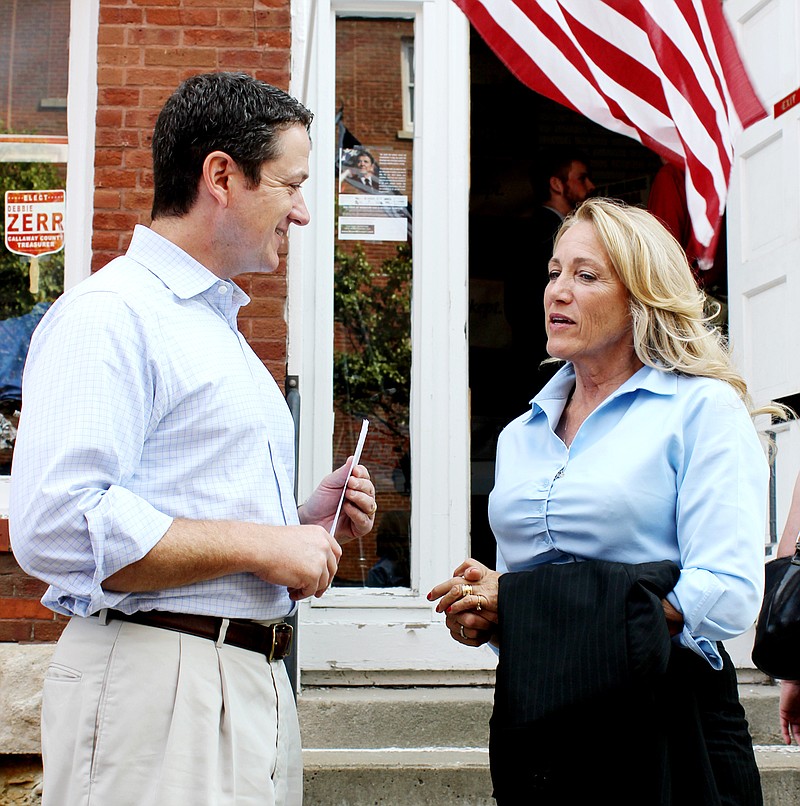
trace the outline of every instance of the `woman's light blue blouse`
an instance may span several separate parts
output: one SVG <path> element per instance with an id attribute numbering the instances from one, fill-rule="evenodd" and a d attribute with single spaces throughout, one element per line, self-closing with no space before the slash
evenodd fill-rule
<path id="1" fill-rule="evenodd" d="M 767 458 L 748 413 L 729 383 L 713 379 L 684 376 L 644 366 L 613 393 L 583 422 L 569 449 L 554 433 L 575 380 L 574 369 L 567 363 L 533 400 L 532 409 L 509 424 L 499 436 L 495 483 L 489 502 L 489 517 L 498 545 L 498 570 L 523 571 L 544 563 L 591 559 L 638 563 L 670 558 L 681 567 L 681 578 L 668 598 L 684 616 L 685 626 L 678 640 L 719 668 L 722 663 L 715 643 L 746 631 L 757 617 L 762 595 L 768 478 Z"/>

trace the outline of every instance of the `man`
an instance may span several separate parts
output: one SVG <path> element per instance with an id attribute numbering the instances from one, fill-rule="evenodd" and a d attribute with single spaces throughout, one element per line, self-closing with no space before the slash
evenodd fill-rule
<path id="1" fill-rule="evenodd" d="M 510 254 L 517 256 L 507 262 L 504 298 L 505 315 L 511 329 L 514 376 L 507 381 L 508 413 L 513 416 L 522 412 L 530 400 L 552 373 L 538 366 L 547 358 L 545 326 L 543 316 L 543 294 L 548 281 L 548 265 L 553 252 L 553 239 L 564 218 L 589 196 L 596 189 L 590 174 L 588 159 L 575 148 L 564 147 L 550 149 L 540 153 L 529 177 L 536 205 L 531 216 L 519 219 L 509 233 L 511 244 Z"/>
<path id="2" fill-rule="evenodd" d="M 231 280 L 242 272 L 275 271 L 289 227 L 310 221 L 301 187 L 308 174 L 310 112 L 286 93 L 243 74 L 219 73 L 191 77 L 166 101 L 153 134 L 154 197 L 151 228 L 136 226 L 128 252 L 57 301 L 34 333 L 23 383 L 23 409 L 12 474 L 11 529 L 15 556 L 26 571 L 50 583 L 42 603 L 70 618 L 46 676 L 42 714 L 44 804 L 193 804 L 301 804 L 302 778 L 298 726 L 292 690 L 283 665 L 289 627 L 282 621 L 300 599 L 322 595 L 335 575 L 343 541 L 368 533 L 374 523 L 375 491 L 365 467 L 355 466 L 337 529 L 332 522 L 347 473 L 347 465 L 329 475 L 299 510 L 293 498 L 293 422 L 276 383 L 236 329 L 237 311 L 249 299 Z"/>
<path id="3" fill-rule="evenodd" d="M 359 156 L 356 163 L 356 166 L 359 172 L 358 179 L 365 187 L 377 191 L 379 186 L 379 179 L 377 173 L 377 167 L 374 159 L 368 151 L 363 151 Z"/>
<path id="4" fill-rule="evenodd" d="M 551 149 L 541 153 L 531 173 L 531 183 L 535 198 L 547 209 L 554 212 L 560 222 L 596 189 L 590 174 L 588 158 L 576 149 L 564 147 Z"/>
<path id="5" fill-rule="evenodd" d="M 346 168 L 342 173 L 340 180 L 340 188 L 345 181 L 350 185 L 349 191 L 359 193 L 378 193 L 380 189 L 380 181 L 379 168 L 372 154 L 366 150 L 359 150 L 354 167 Z"/>

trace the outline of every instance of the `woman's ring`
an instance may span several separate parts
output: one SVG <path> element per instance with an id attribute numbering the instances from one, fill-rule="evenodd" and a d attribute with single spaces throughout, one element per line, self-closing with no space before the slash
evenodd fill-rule
<path id="1" fill-rule="evenodd" d="M 476 606 L 476 609 L 479 613 L 482 609 L 481 602 L 482 598 L 482 595 L 478 595 L 478 602 Z"/>
<path id="2" fill-rule="evenodd" d="M 466 635 L 465 634 L 463 625 L 459 625 L 459 629 L 460 633 L 462 639 L 466 639 L 468 640 Z"/>
<path id="3" fill-rule="evenodd" d="M 461 599 L 473 593 L 473 589 L 472 585 L 468 584 L 461 584 Z"/>

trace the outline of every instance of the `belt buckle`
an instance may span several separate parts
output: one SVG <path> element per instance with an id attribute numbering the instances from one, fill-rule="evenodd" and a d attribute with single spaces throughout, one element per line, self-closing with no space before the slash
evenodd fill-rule
<path id="1" fill-rule="evenodd" d="M 293 627 L 285 622 L 279 622 L 271 626 L 272 640 L 270 650 L 268 656 L 268 661 L 279 660 L 288 656 L 290 652 L 293 638 Z"/>

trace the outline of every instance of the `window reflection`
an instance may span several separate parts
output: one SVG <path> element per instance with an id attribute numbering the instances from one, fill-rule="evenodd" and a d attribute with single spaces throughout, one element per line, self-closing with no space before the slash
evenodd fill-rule
<path id="1" fill-rule="evenodd" d="M 352 453 L 364 417 L 371 422 L 361 461 L 368 467 L 377 490 L 378 511 L 375 530 L 365 538 L 346 545 L 334 585 L 364 587 L 408 587 L 410 583 L 410 556 L 411 464 L 408 420 L 409 414 L 411 353 L 410 317 L 412 270 L 411 188 L 413 145 L 404 135 L 404 99 L 407 95 L 408 72 L 403 60 L 413 42 L 413 20 L 348 18 L 337 21 L 337 184 L 334 266 L 334 466 L 344 462 Z"/>
<path id="2" fill-rule="evenodd" d="M 66 180 L 67 121 L 66 114 L 70 1 L 66 0 L 30 0 L 23 2 L 6 2 L 0 34 L 0 200 L 4 205 L 0 254 L 0 475 L 9 474 L 21 400 L 21 375 L 31 335 L 48 306 L 63 292 L 63 217 Z"/>

